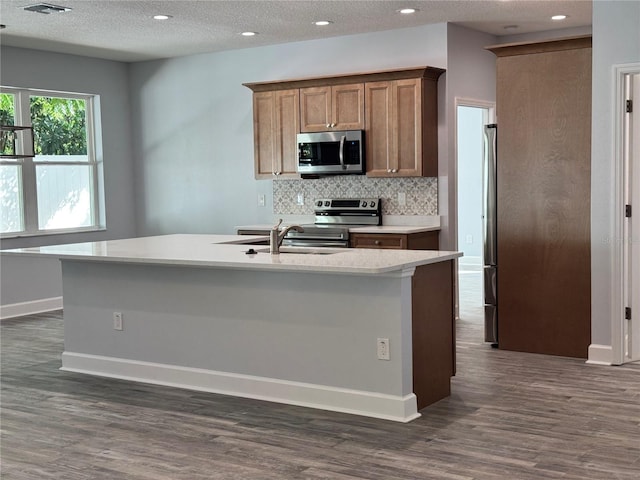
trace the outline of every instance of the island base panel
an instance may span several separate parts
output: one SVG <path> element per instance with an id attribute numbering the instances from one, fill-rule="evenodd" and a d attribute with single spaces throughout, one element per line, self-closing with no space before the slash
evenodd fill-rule
<path id="1" fill-rule="evenodd" d="M 450 380 L 455 372 L 455 329 L 453 287 L 454 276 L 453 272 L 454 266 L 452 260 L 431 265 L 418 267 L 413 275 L 412 296 L 412 339 L 413 361 L 413 389 L 417 397 L 419 410 L 450 395 Z"/>

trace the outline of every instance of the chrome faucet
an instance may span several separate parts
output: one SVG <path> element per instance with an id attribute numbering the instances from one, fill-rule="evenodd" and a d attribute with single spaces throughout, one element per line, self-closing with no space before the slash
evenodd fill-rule
<path id="1" fill-rule="evenodd" d="M 277 225 L 272 228 L 270 232 L 270 254 L 276 255 L 280 253 L 280 247 L 284 238 L 290 230 L 302 233 L 305 230 L 300 226 L 296 225 L 292 225 L 287 227 L 281 232 L 279 232 L 280 225 L 282 224 L 282 219 L 280 219 Z"/>

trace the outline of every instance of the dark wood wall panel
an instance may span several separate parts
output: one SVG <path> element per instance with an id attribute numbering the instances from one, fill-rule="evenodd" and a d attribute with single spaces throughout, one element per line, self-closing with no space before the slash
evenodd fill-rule
<path id="1" fill-rule="evenodd" d="M 498 175 L 498 330 L 500 348 L 505 349 L 586 358 L 590 340 L 590 221 L 591 101 L 591 47 L 498 57 L 497 63 Z"/>

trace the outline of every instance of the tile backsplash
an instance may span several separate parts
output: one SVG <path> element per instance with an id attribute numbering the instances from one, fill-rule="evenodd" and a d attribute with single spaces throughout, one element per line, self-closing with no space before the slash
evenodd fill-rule
<path id="1" fill-rule="evenodd" d="M 314 214 L 314 200 L 320 198 L 338 198 L 367 197 L 382 198 L 382 215 L 418 215 L 429 216 L 438 214 L 437 203 L 437 178 L 412 177 L 390 178 L 369 178 L 362 175 L 345 175 L 324 177 L 317 179 L 311 179 L 273 180 L 273 214 L 300 215 Z M 405 205 L 398 205 L 398 193 L 405 193 Z M 304 205 L 298 205 L 298 197 L 301 193 L 304 199 Z"/>

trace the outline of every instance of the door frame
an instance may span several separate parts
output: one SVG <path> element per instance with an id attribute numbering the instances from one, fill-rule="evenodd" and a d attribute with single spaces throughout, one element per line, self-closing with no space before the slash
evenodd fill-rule
<path id="1" fill-rule="evenodd" d="M 455 179 L 454 177 L 455 203 L 454 209 L 455 215 L 455 220 L 453 223 L 455 226 L 455 235 L 451 235 L 455 240 L 455 249 L 458 249 L 458 173 L 458 106 L 481 108 L 488 110 L 488 118 L 487 123 L 496 123 L 496 103 L 488 101 L 461 97 L 455 97 L 454 112 L 455 110 L 454 125 L 455 159 Z"/>
<path id="2" fill-rule="evenodd" d="M 640 74 L 640 63 L 632 63 L 614 66 L 614 159 L 614 177 L 613 194 L 614 198 L 613 211 L 613 232 L 612 253 L 611 316 L 611 364 L 618 365 L 631 361 L 625 357 L 625 319 L 624 311 L 626 306 L 628 286 L 627 269 L 625 263 L 627 256 L 625 245 L 626 222 L 624 211 L 627 199 L 627 187 L 630 180 L 627 162 L 625 155 L 625 130 L 626 126 L 625 115 L 625 105 L 627 92 L 626 83 L 628 75 Z M 640 312 L 634 312 L 637 319 Z"/>
<path id="3" fill-rule="evenodd" d="M 488 118 L 486 123 L 496 123 L 496 102 L 462 97 L 454 97 L 454 140 L 455 162 L 453 185 L 454 193 L 454 206 L 453 210 L 454 214 L 454 219 L 451 223 L 454 231 L 450 231 L 450 236 L 455 240 L 454 249 L 459 251 L 458 238 L 458 207 L 458 168 L 459 164 L 458 159 L 458 107 L 464 107 L 481 108 L 488 111 Z M 458 259 L 455 259 L 455 266 L 456 277 L 455 286 L 455 318 L 459 320 L 459 300 Z"/>

